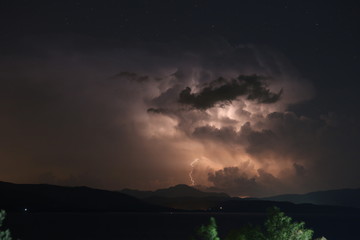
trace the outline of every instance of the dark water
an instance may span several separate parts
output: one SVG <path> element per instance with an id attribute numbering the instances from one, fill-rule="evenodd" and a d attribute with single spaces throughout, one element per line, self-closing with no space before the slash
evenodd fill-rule
<path id="1" fill-rule="evenodd" d="M 175 214 L 167 213 L 9 213 L 6 219 L 7 227 L 9 227 L 15 239 L 28 240 L 78 240 L 125 239 L 137 240 L 144 239 L 171 239 L 175 240 L 180 239 L 188 239 L 199 225 L 208 223 L 210 217 L 214 216 L 217 222 L 220 235 L 223 238 L 229 230 L 238 228 L 240 226 L 248 223 L 257 224 L 262 224 L 266 218 L 266 215 L 257 214 L 221 213 L 173 213 Z M 329 240 L 340 240 L 348 238 L 355 239 L 360 239 L 360 216 L 339 215 L 296 215 L 291 217 L 297 221 L 305 221 L 308 228 L 312 228 L 315 232 L 315 236 L 325 236 Z"/>

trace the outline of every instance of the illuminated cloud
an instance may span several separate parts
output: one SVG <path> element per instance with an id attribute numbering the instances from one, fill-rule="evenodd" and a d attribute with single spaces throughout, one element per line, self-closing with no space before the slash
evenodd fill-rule
<path id="1" fill-rule="evenodd" d="M 225 191 L 232 195 L 241 197 L 246 196 L 262 196 L 272 194 L 280 190 L 285 190 L 284 185 L 280 179 L 278 179 L 271 174 L 261 169 L 257 170 L 257 176 L 249 175 L 248 171 L 254 169 L 248 169 L 244 163 L 241 167 L 226 167 L 213 173 L 209 173 L 209 181 L 214 184 L 214 189 Z"/>
<path id="2" fill-rule="evenodd" d="M 339 176 L 345 176 L 340 163 L 333 158 L 345 157 L 348 162 L 353 162 L 352 151 L 336 141 L 345 137 L 335 129 L 348 126 L 335 123 L 334 116 L 327 115 L 314 119 L 289 111 L 289 107 L 310 99 L 315 95 L 311 83 L 301 77 L 284 56 L 270 49 L 254 46 L 232 46 L 220 39 L 193 41 L 164 44 L 139 44 L 135 47 L 100 47 L 74 51 L 79 48 L 51 46 L 43 50 L 37 44 L 29 43 L 29 47 L 38 51 L 38 59 L 14 55 L 11 61 L 0 58 L 1 82 L 0 94 L 2 101 L 1 136 L 2 148 L 0 155 L 2 162 L 0 173 L 4 180 L 19 182 L 43 182 L 72 185 L 87 185 L 111 189 L 132 188 L 153 189 L 181 183 L 191 184 L 189 171 L 197 184 L 215 188 L 238 196 L 245 195 L 259 196 L 274 193 L 304 191 L 341 185 L 330 179 L 333 170 L 338 169 Z M 352 180 L 344 180 L 341 184 L 356 182 L 357 173 L 348 173 Z M 192 170 L 190 165 L 195 159 L 200 159 Z M 348 136 L 354 132 L 347 130 Z"/>

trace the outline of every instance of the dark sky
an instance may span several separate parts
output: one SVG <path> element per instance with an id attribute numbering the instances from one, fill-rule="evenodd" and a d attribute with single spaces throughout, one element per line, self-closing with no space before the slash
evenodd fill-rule
<path id="1" fill-rule="evenodd" d="M 356 1 L 176 1 L 172 0 L 164 1 L 42 1 L 6 0 L 0 2 L 0 180 L 22 183 L 48 183 L 66 185 L 85 185 L 108 189 L 134 188 L 153 189 L 181 183 L 192 184 L 227 192 L 236 196 L 262 196 L 274 194 L 360 186 L 359 140 L 359 104 L 360 46 L 360 4 Z"/>

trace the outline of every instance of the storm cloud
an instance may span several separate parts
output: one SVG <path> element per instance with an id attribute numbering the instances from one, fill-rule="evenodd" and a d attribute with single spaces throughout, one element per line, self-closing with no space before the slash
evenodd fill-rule
<path id="1" fill-rule="evenodd" d="M 230 194 L 234 196 L 246 197 L 253 196 L 261 196 L 273 194 L 277 192 L 281 189 L 282 191 L 287 190 L 281 180 L 276 178 L 271 174 L 261 169 L 257 169 L 257 175 L 255 176 L 248 175 L 246 163 L 239 167 L 225 167 L 224 169 L 218 170 L 213 173 L 209 173 L 208 179 L 214 185 L 214 189 L 225 191 Z M 276 189 L 273 187 L 276 186 Z"/>
<path id="2" fill-rule="evenodd" d="M 284 56 L 274 50 L 262 46 L 248 45 L 233 46 L 221 39 L 208 39 L 161 44 L 153 43 L 139 43 L 132 45 L 120 43 L 104 44 L 94 46 L 85 39 L 74 43 L 45 45 L 37 40 L 25 44 L 28 51 L 38 53 L 34 55 L 15 54 L 0 57 L 1 96 L 1 152 L 2 166 L 0 170 L 2 180 L 16 182 L 52 183 L 68 185 L 85 185 L 111 189 L 131 188 L 152 189 L 183 183 L 191 184 L 188 173 L 191 169 L 190 163 L 199 158 L 193 170 L 193 177 L 196 184 L 224 191 L 236 196 L 262 196 L 274 193 L 295 192 L 354 185 L 359 180 L 356 171 L 345 171 L 344 164 L 358 165 L 354 150 L 354 127 L 350 120 L 325 112 L 320 116 L 303 116 L 288 109 L 314 97 L 314 90 L 311 83 L 300 75 Z M 332 176 L 334 169 L 342 180 L 338 182 Z"/>
<path id="3" fill-rule="evenodd" d="M 181 91 L 179 95 L 179 102 L 185 104 L 189 105 L 195 108 L 203 110 L 213 107 L 218 103 L 227 104 L 231 104 L 231 102 L 240 96 L 246 95 L 246 99 L 252 100 L 256 100 L 260 103 L 273 103 L 279 100 L 282 93 L 282 89 L 276 94 L 267 89 L 261 77 L 256 75 L 248 76 L 242 75 L 238 77 L 229 81 L 223 78 L 219 78 L 211 82 L 198 93 L 191 93 L 191 88 L 188 87 Z"/>

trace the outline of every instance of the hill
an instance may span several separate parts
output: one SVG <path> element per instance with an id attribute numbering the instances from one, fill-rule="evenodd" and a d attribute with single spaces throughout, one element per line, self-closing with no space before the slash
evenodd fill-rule
<path id="1" fill-rule="evenodd" d="M 180 184 L 175 186 L 163 189 L 159 189 L 155 191 L 145 191 L 129 189 L 123 189 L 121 192 L 134 197 L 141 199 L 155 197 L 163 197 L 169 198 L 188 197 L 198 198 L 209 197 L 214 197 L 229 198 L 228 194 L 223 193 L 209 192 L 204 192 L 184 184 Z"/>
<path id="2" fill-rule="evenodd" d="M 282 202 L 282 200 L 289 201 L 288 198 L 283 199 L 279 197 L 274 200 L 244 199 L 232 198 L 223 193 L 203 192 L 191 187 L 184 185 L 179 185 L 165 189 L 161 189 L 154 191 L 126 190 L 119 192 L 102 190 L 85 187 L 67 187 L 43 184 L 17 184 L 0 182 L 0 209 L 4 209 L 10 211 L 25 211 L 25 209 L 32 212 L 92 212 L 96 211 L 119 212 L 170 212 L 177 211 L 174 209 L 219 212 L 265 213 L 268 207 L 277 206 L 286 212 L 303 213 L 343 213 L 360 214 L 360 208 L 342 207 L 320 206 L 312 204 L 296 204 L 288 202 Z M 352 194 L 347 197 L 354 197 L 354 202 L 356 194 Z M 129 192 L 132 196 L 125 194 Z M 136 198 L 133 196 L 141 196 Z"/>
<path id="3" fill-rule="evenodd" d="M 270 197 L 262 198 L 266 200 L 277 201 L 286 201 L 294 203 L 310 203 L 320 205 L 327 205 L 340 206 L 355 207 L 360 208 L 360 189 L 341 189 L 337 190 L 319 191 L 305 194 L 291 194 L 281 195 Z"/>
<path id="4" fill-rule="evenodd" d="M 307 203 L 301 204 L 297 204 L 289 202 L 275 201 L 265 200 L 247 199 L 231 198 L 233 199 L 217 203 L 219 204 L 215 207 L 208 210 L 211 211 L 228 212 L 232 213 L 236 212 L 247 213 L 266 213 L 268 209 L 275 206 L 279 208 L 283 211 L 287 213 L 294 214 L 306 214 L 310 215 L 315 214 L 330 214 L 343 215 L 341 214 L 350 215 L 360 215 L 360 209 L 349 207 L 332 206 L 318 205 Z"/>
<path id="5" fill-rule="evenodd" d="M 204 192 L 184 184 L 180 184 L 169 188 L 161 189 L 154 191 L 144 191 L 129 189 L 125 189 L 120 192 L 140 199 L 152 204 L 159 205 L 171 208 L 189 210 L 206 210 L 213 207 L 217 206 L 219 202 L 224 201 L 231 198 L 227 194 L 223 193 L 209 192 Z"/>
<path id="6" fill-rule="evenodd" d="M 16 184 L 4 182 L 0 182 L 0 191 L 1 195 L 0 202 L 0 209 L 4 209 L 10 211 L 24 211 L 26 210 L 35 212 L 42 211 L 110 211 L 133 212 L 149 212 L 172 211 L 167 208 L 153 205 L 145 202 L 133 197 L 118 192 L 95 189 L 87 187 L 67 187 L 43 184 Z"/>

